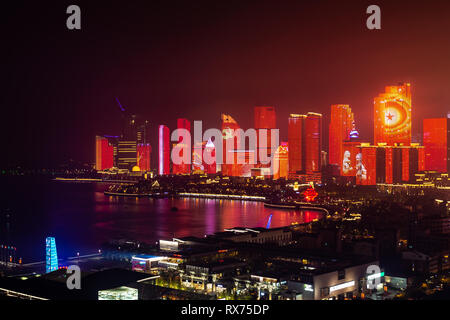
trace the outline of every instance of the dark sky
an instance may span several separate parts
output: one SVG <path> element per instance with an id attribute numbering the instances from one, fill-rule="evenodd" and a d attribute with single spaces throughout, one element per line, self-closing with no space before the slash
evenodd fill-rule
<path id="1" fill-rule="evenodd" d="M 373 1 L 351 0 L 269 1 L 231 0 L 189 1 L 72 1 L 11 1 L 10 7 L 2 6 L 1 26 L 2 56 L 0 105 L 2 109 L 2 145 L 0 166 L 52 167 L 71 159 L 79 161 L 94 162 L 94 135 L 119 133 L 119 109 L 115 102 L 116 95 L 131 112 L 140 114 L 150 121 L 153 149 L 157 149 L 157 125 L 166 124 L 173 130 L 178 116 L 203 121 L 206 128 L 220 126 L 220 113 L 230 113 L 244 129 L 252 125 L 253 105 L 275 105 L 282 139 L 287 137 L 287 118 L 290 113 L 320 112 L 324 114 L 324 130 L 327 135 L 330 104 L 349 103 L 354 111 L 358 127 L 363 137 L 372 138 L 373 97 L 384 90 L 384 86 L 404 81 L 412 82 L 413 100 L 413 134 L 420 134 L 422 117 L 443 117 L 450 108 L 450 1 Z M 82 31 L 69 31 L 66 27 L 66 7 L 71 4 L 80 5 L 82 12 Z M 382 12 L 382 31 L 371 31 L 366 28 L 366 7 L 371 4 L 379 4 Z"/>

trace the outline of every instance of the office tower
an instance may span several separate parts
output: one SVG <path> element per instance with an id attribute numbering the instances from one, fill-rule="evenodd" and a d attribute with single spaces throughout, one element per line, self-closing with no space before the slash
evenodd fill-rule
<path id="1" fill-rule="evenodd" d="M 215 146 L 211 139 L 209 139 L 205 145 L 203 158 L 204 169 L 204 173 L 209 174 L 214 174 L 217 172 L 216 165 L 216 155 Z M 212 161 L 206 161 L 206 157 L 204 156 L 207 154 L 209 158 L 210 157 Z"/>
<path id="2" fill-rule="evenodd" d="M 108 138 L 100 136 L 96 136 L 96 162 L 95 169 L 100 171 L 101 170 L 112 168 L 114 165 L 114 149 L 113 145 L 109 142 Z"/>
<path id="3" fill-rule="evenodd" d="M 236 152 L 238 147 L 238 143 L 240 136 L 236 134 L 236 130 L 240 128 L 238 124 L 230 115 L 223 114 L 221 115 L 222 123 L 223 149 L 222 160 L 222 174 L 225 176 L 240 176 L 240 169 L 241 165 L 238 164 L 238 153 Z"/>
<path id="4" fill-rule="evenodd" d="M 425 149 L 425 169 L 428 170 L 438 171 L 442 173 L 450 172 L 450 118 L 436 118 L 432 119 L 423 119 L 423 142 Z"/>
<path id="5" fill-rule="evenodd" d="M 197 174 L 204 173 L 205 171 L 203 155 L 204 150 L 206 143 L 205 141 L 201 142 L 195 142 L 193 146 L 192 157 L 192 173 Z M 175 174 L 175 170 L 174 168 L 174 172 Z"/>
<path id="6" fill-rule="evenodd" d="M 150 144 L 146 143 L 148 144 L 138 144 L 137 147 L 137 166 L 139 167 L 140 171 L 150 171 L 151 169 L 151 161 L 150 163 L 151 156 L 151 152 L 152 150 Z"/>
<path id="7" fill-rule="evenodd" d="M 195 173 L 216 174 L 216 161 L 215 146 L 210 138 L 208 141 L 196 142 L 193 147 L 192 158 L 192 172 Z"/>
<path id="8" fill-rule="evenodd" d="M 137 130 L 136 137 L 137 135 L 136 139 L 138 144 L 148 144 L 149 142 L 149 135 L 148 131 L 149 127 L 149 122 L 146 120 L 141 123 L 138 123 L 136 130 Z"/>
<path id="9" fill-rule="evenodd" d="M 271 130 L 276 128 L 276 114 L 274 106 L 256 106 L 254 109 L 254 128 L 257 133 L 257 164 L 259 164 L 260 150 L 266 154 L 269 158 L 271 155 Z M 259 134 L 261 129 L 267 129 L 267 144 L 264 146 L 260 145 Z M 271 166 L 268 163 L 265 167 Z"/>
<path id="10" fill-rule="evenodd" d="M 179 155 L 182 159 L 187 156 L 185 155 L 184 154 L 186 148 L 188 149 L 187 154 L 188 152 L 187 159 L 188 159 L 186 163 L 177 164 L 173 163 L 173 173 L 176 174 L 189 174 L 191 165 L 190 163 L 191 159 L 191 141 L 183 141 L 183 136 L 179 135 L 178 138 L 178 146 L 180 147 L 184 147 L 179 151 Z M 181 118 L 180 118 L 178 119 L 177 120 L 177 128 L 180 129 L 184 129 L 188 131 L 190 136 L 191 128 L 191 126 L 189 120 Z"/>
<path id="11" fill-rule="evenodd" d="M 342 162 L 344 153 L 343 148 L 343 142 L 351 139 L 350 133 L 354 132 L 352 137 L 355 137 L 354 124 L 354 115 L 349 105 L 341 104 L 331 105 L 331 116 L 329 128 L 329 164 L 335 165 L 342 166 Z"/>
<path id="12" fill-rule="evenodd" d="M 288 135 L 289 157 L 289 173 L 296 174 L 302 172 L 305 168 L 304 164 L 305 158 L 303 144 L 305 138 L 304 133 L 305 135 L 304 129 L 306 116 L 297 114 L 291 114 L 288 120 Z"/>
<path id="13" fill-rule="evenodd" d="M 161 175 L 166 175 L 170 174 L 170 134 L 169 129 L 168 127 L 164 125 L 160 125 L 159 128 L 159 142 L 158 149 L 159 165 L 159 169 L 158 173 Z"/>
<path id="14" fill-rule="evenodd" d="M 317 113 L 310 112 L 305 115 L 291 114 L 288 120 L 288 124 L 289 166 L 289 174 L 292 176 L 300 174 L 304 174 L 309 175 L 318 173 L 321 171 L 322 163 L 322 115 Z"/>
<path id="15" fill-rule="evenodd" d="M 309 112 L 306 117 L 305 122 L 305 141 L 306 153 L 305 170 L 307 174 L 315 172 L 319 172 L 321 169 L 321 162 L 322 140 L 322 115 L 317 113 Z"/>
<path id="16" fill-rule="evenodd" d="M 46 240 L 46 273 L 48 273 L 54 271 L 58 269 L 58 260 L 56 247 L 55 238 L 53 237 L 47 237 Z"/>
<path id="17" fill-rule="evenodd" d="M 137 140 L 126 140 L 120 139 L 118 142 L 117 153 L 118 151 L 117 160 L 117 167 L 120 169 L 126 169 L 131 171 L 132 168 L 137 165 Z"/>
<path id="18" fill-rule="evenodd" d="M 401 144 L 408 146 L 411 142 L 411 87 L 409 83 L 404 83 L 397 86 L 387 86 L 384 93 L 374 98 L 374 144 L 385 143 L 388 145 Z"/>
<path id="19" fill-rule="evenodd" d="M 278 147 L 276 152 L 274 156 L 274 179 L 284 178 L 288 178 L 289 164 L 288 166 L 289 160 L 288 142 L 281 142 L 280 146 Z"/>

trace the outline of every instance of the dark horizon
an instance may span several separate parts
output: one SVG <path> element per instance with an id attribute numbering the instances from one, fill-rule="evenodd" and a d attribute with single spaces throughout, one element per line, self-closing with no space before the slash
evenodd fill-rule
<path id="1" fill-rule="evenodd" d="M 1 102 L 3 109 L 2 133 L 7 147 L 0 160 L 0 168 L 19 165 L 26 167 L 54 167 L 71 159 L 83 162 L 95 162 L 95 135 L 120 133 L 120 110 L 116 102 L 116 96 L 128 110 L 149 120 L 152 146 L 152 168 L 156 168 L 157 126 L 164 123 L 174 130 L 177 117 L 203 121 L 205 128 L 220 127 L 220 113 L 229 113 L 244 129 L 253 126 L 253 107 L 257 105 L 275 105 L 281 139 L 287 139 L 287 117 L 291 113 L 321 112 L 324 116 L 324 147 L 327 151 L 330 104 L 351 104 L 361 138 L 371 141 L 373 133 L 373 98 L 383 91 L 385 86 L 409 81 L 412 87 L 413 138 L 421 133 L 422 118 L 444 117 L 450 109 L 450 67 L 449 18 L 450 3 L 446 1 L 351 1 L 342 2 L 329 1 L 242 1 L 210 2 L 164 1 L 120 3 L 77 2 L 82 12 L 82 31 L 69 31 L 66 27 L 66 9 L 70 2 L 24 3 L 11 4 L 2 20 L 3 58 L 4 63 Z M 374 3 L 381 7 L 382 29 L 371 31 L 366 28 L 366 7 Z"/>

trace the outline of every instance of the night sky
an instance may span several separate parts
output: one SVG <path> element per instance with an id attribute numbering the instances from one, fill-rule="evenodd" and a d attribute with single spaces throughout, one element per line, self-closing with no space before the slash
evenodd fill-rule
<path id="1" fill-rule="evenodd" d="M 174 130 L 177 117 L 204 121 L 204 128 L 220 127 L 220 113 L 229 113 L 244 129 L 253 125 L 253 106 L 258 105 L 275 105 L 282 139 L 287 139 L 287 118 L 290 113 L 320 112 L 324 114 L 324 147 L 326 151 L 328 138 L 329 109 L 331 104 L 344 103 L 351 105 L 362 137 L 372 139 L 373 98 L 384 90 L 384 86 L 404 81 L 412 82 L 413 134 L 421 133 L 421 119 L 425 117 L 443 117 L 450 109 L 450 1 L 364 1 L 360 0 L 306 1 L 215 1 L 148 1 L 108 1 L 15 1 L 7 7 L 2 3 L 1 27 L 2 57 L 0 105 L 2 109 L 2 148 L 0 166 L 54 167 L 71 159 L 86 162 L 95 162 L 95 134 L 118 134 L 120 130 L 120 111 L 115 101 L 116 96 L 130 112 L 140 114 L 150 121 L 153 151 L 157 149 L 157 126 L 164 123 Z M 71 4 L 80 5 L 82 13 L 82 31 L 71 31 L 66 28 L 66 8 Z M 371 31 L 366 28 L 366 7 L 372 4 L 380 5 L 382 15 L 382 30 Z M 153 152 L 152 167 L 157 163 Z"/>

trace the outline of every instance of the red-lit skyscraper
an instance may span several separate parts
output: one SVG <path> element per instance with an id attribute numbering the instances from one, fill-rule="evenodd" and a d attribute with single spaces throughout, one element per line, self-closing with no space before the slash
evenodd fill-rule
<path id="1" fill-rule="evenodd" d="M 170 174 L 170 134 L 169 129 L 168 127 L 164 125 L 160 125 L 159 128 L 159 141 L 158 148 L 159 168 L 158 173 L 161 175 L 165 175 Z"/>
<path id="2" fill-rule="evenodd" d="M 173 167 L 173 173 L 176 174 L 189 174 L 191 165 L 190 163 L 191 157 L 191 141 L 183 141 L 183 137 L 179 134 L 178 141 L 178 145 L 183 147 L 180 151 L 179 155 L 182 160 L 185 156 L 183 153 L 186 147 L 188 150 L 188 154 L 186 158 L 189 159 L 187 163 L 175 164 L 174 162 Z M 178 120 L 177 118 L 177 128 L 180 129 L 184 129 L 188 131 L 190 136 L 191 126 L 189 120 L 183 118 L 179 118 Z"/>
<path id="3" fill-rule="evenodd" d="M 336 104 L 331 106 L 331 116 L 329 128 L 329 164 L 336 165 L 342 167 L 342 162 L 344 153 L 343 148 L 343 142 L 350 140 L 350 134 L 354 128 L 354 116 L 349 105 L 340 104 Z"/>
<path id="4" fill-rule="evenodd" d="M 309 112 L 306 117 L 305 122 L 305 141 L 306 153 L 305 170 L 307 174 L 315 172 L 319 172 L 321 169 L 321 162 L 322 140 L 322 115 L 317 113 Z"/>
<path id="5" fill-rule="evenodd" d="M 114 147 L 110 144 L 109 140 L 105 137 L 100 136 L 96 136 L 96 170 L 102 170 L 112 168 L 114 165 Z"/>
<path id="6" fill-rule="evenodd" d="M 411 87 L 409 83 L 404 83 L 397 86 L 387 86 L 384 93 L 381 94 L 374 99 L 374 142 L 376 146 L 379 143 L 385 143 L 389 145 L 399 144 L 410 145 L 411 141 Z"/>
<path id="7" fill-rule="evenodd" d="M 202 157 L 204 169 L 204 173 L 209 174 L 215 174 L 216 172 L 216 155 L 215 146 L 211 139 L 206 142 L 204 149 L 204 156 Z M 209 158 L 210 157 L 212 161 L 208 160 L 207 162 L 205 155 L 207 154 Z"/>
<path id="8" fill-rule="evenodd" d="M 273 174 L 274 179 L 285 178 L 289 177 L 288 176 L 289 171 L 288 168 L 289 168 L 288 163 L 289 154 L 288 147 L 288 143 L 286 142 L 281 142 L 281 143 L 276 152 L 274 156 L 274 176 Z"/>
<path id="9" fill-rule="evenodd" d="M 305 158 L 303 150 L 304 133 L 304 129 L 306 116 L 297 114 L 291 114 L 288 120 L 288 139 L 289 153 L 288 157 L 289 167 L 289 174 L 296 174 L 304 171 L 304 164 Z"/>
<path id="10" fill-rule="evenodd" d="M 425 169 L 438 171 L 443 173 L 450 172 L 450 118 L 435 118 L 433 119 L 423 119 L 423 142 L 425 149 Z"/>
<path id="11" fill-rule="evenodd" d="M 257 159 L 258 159 L 257 163 L 259 164 L 259 158 L 260 150 L 266 153 L 269 158 L 271 155 L 271 130 L 276 128 L 276 114 L 274 106 L 256 106 L 254 109 L 254 129 L 256 130 L 258 139 L 257 144 Z M 260 146 L 259 133 L 261 129 L 267 129 L 267 146 Z"/>
<path id="12" fill-rule="evenodd" d="M 137 166 L 139 167 L 140 171 L 150 171 L 151 167 L 150 158 L 151 160 L 151 148 L 150 144 L 138 144 L 137 147 Z"/>
<path id="13" fill-rule="evenodd" d="M 235 131 L 240 128 L 236 121 L 229 115 L 223 114 L 221 115 L 222 123 L 223 147 L 222 163 L 221 168 L 223 176 L 240 176 L 240 167 L 243 166 L 238 164 L 238 155 L 237 150 L 239 138 Z"/>
<path id="14" fill-rule="evenodd" d="M 321 168 L 322 150 L 322 115 L 317 113 L 309 112 L 307 115 L 291 114 L 288 121 L 289 168 L 289 172 L 291 175 L 300 174 L 310 174 L 320 172 Z"/>

